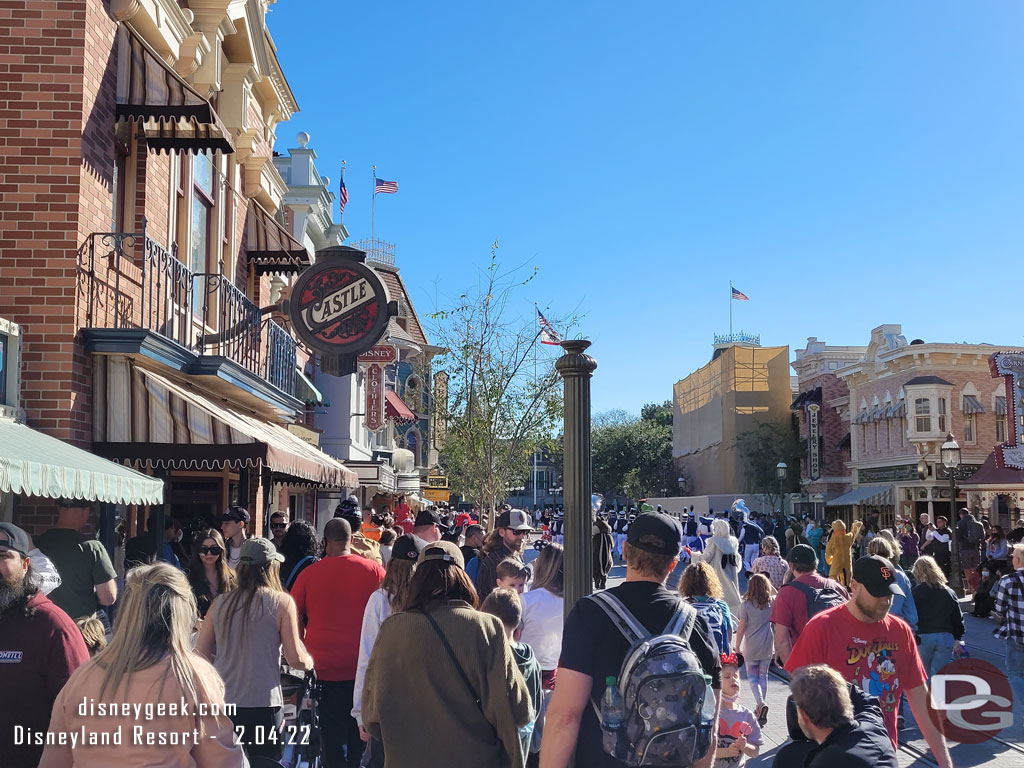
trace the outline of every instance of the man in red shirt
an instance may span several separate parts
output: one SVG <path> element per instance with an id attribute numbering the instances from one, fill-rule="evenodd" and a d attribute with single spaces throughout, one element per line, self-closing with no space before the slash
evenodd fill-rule
<path id="1" fill-rule="evenodd" d="M 807 595 L 799 588 L 783 584 L 773 604 L 770 620 L 773 626 L 776 654 L 781 663 L 785 663 L 797 638 L 808 622 Z M 814 590 L 830 588 L 843 598 L 848 599 L 849 595 L 846 589 L 837 581 L 821 576 L 817 571 L 817 554 L 811 546 L 799 543 L 788 551 L 787 560 L 793 575 L 792 581 L 801 583 Z"/>
<path id="2" fill-rule="evenodd" d="M 810 664 L 827 664 L 870 695 L 878 698 L 890 738 L 895 746 L 897 742 L 897 714 L 901 694 L 905 693 L 917 723 L 940 768 L 952 768 L 952 762 L 943 736 L 931 720 L 927 706 L 927 675 L 920 658 L 913 632 L 904 620 L 888 615 L 893 595 L 904 594 L 895 579 L 895 569 L 889 561 L 876 555 L 859 558 L 853 565 L 851 584 L 852 597 L 849 602 L 814 616 L 804 627 L 786 663 L 786 669 L 791 673 Z"/>
<path id="3" fill-rule="evenodd" d="M 21 726 L 33 734 L 44 733 L 48 728 L 54 700 L 74 670 L 89 660 L 88 651 L 79 629 L 67 614 L 40 592 L 33 582 L 28 553 L 31 549 L 28 535 L 16 525 L 0 522 L 0 689 L 11 693 L 0 697 L 0 754 L 5 768 L 35 768 L 41 757 L 44 745 L 15 744 L 15 726 Z"/>
<path id="4" fill-rule="evenodd" d="M 357 723 L 351 714 L 362 618 L 370 595 L 380 586 L 386 572 L 379 564 L 353 553 L 350 548 L 352 533 L 348 520 L 339 517 L 328 521 L 324 530 L 325 558 L 301 571 L 291 592 L 298 610 L 300 626 L 304 626 L 304 642 L 313 659 L 320 686 L 320 718 L 326 768 L 357 768 L 360 764 L 364 746 Z"/>

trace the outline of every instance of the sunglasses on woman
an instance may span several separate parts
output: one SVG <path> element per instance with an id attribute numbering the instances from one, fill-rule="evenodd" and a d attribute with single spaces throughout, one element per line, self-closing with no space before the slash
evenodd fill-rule
<path id="1" fill-rule="evenodd" d="M 200 555 L 218 555 L 222 554 L 223 550 L 218 546 L 212 546 L 208 547 L 204 546 L 199 548 L 198 551 Z"/>

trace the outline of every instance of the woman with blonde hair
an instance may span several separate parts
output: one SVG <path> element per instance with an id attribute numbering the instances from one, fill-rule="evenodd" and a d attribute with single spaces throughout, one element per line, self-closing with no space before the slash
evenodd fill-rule
<path id="1" fill-rule="evenodd" d="M 913 573 L 917 584 L 912 588 L 913 599 L 917 606 L 919 621 L 917 634 L 920 638 L 919 651 L 924 666 L 930 677 L 939 672 L 955 652 L 957 642 L 963 635 L 965 629 L 959 601 L 956 595 L 947 585 L 946 576 L 932 556 L 923 556 L 918 558 L 913 567 Z"/>
<path id="2" fill-rule="evenodd" d="M 728 521 L 716 518 L 712 523 L 712 536 L 707 542 L 703 551 L 691 553 L 692 561 L 708 563 L 714 572 L 721 587 L 722 593 L 721 597 L 733 613 L 737 612 L 742 602 L 739 587 L 739 575 L 742 564 L 738 540 L 732 536 Z"/>
<path id="3" fill-rule="evenodd" d="M 911 596 L 912 592 L 912 585 L 909 577 L 899 564 L 899 547 L 891 536 L 887 537 L 888 530 L 883 530 L 879 535 L 872 539 L 868 547 L 868 555 L 878 555 L 890 561 L 894 567 L 894 574 L 898 585 L 903 591 L 903 595 L 894 595 L 890 609 L 889 614 L 902 619 L 916 632 L 918 623 L 918 611 L 914 600 Z"/>
<path id="4" fill-rule="evenodd" d="M 235 571 L 227 564 L 227 552 L 224 540 L 220 532 L 211 527 L 198 532 L 194 539 L 188 578 L 196 599 L 199 618 L 204 619 L 216 596 L 232 590 L 236 583 Z"/>
<path id="5" fill-rule="evenodd" d="M 40 764 L 41 768 L 106 768 L 113 765 L 144 765 L 154 767 L 238 768 L 245 761 L 240 747 L 235 745 L 232 722 L 225 714 L 224 686 L 214 667 L 191 650 L 191 637 L 196 618 L 195 600 L 185 574 L 166 563 L 140 566 L 128 572 L 112 639 L 105 649 L 74 672 L 54 702 L 49 729 L 53 733 L 82 732 L 94 735 L 98 743 L 72 751 L 71 743 L 46 745 Z M 189 711 L 171 711 L 144 719 L 135 719 L 135 707 L 145 708 L 183 700 Z M 83 701 L 116 702 L 125 712 L 97 714 L 90 707 L 82 708 Z M 116 733 L 122 737 L 114 744 Z"/>
<path id="6" fill-rule="evenodd" d="M 283 752 L 284 740 L 278 737 L 283 724 L 283 700 L 280 671 L 282 649 L 289 666 L 308 671 L 313 669 L 313 660 L 300 639 L 297 609 L 294 601 L 280 583 L 279 567 L 284 558 L 270 540 L 258 537 L 244 540 L 239 550 L 238 583 L 234 590 L 216 598 L 200 630 L 197 651 L 214 664 L 224 681 L 227 701 L 237 707 L 232 717 L 241 744 L 250 758 L 263 757 L 279 760 Z"/>
<path id="7" fill-rule="evenodd" d="M 768 707 L 765 701 L 767 690 L 767 676 L 774 649 L 773 633 L 770 617 L 775 591 L 769 579 L 764 574 L 756 573 L 751 576 L 739 611 L 735 645 L 742 653 L 749 683 L 755 698 L 755 716 L 762 728 L 767 723 Z"/>

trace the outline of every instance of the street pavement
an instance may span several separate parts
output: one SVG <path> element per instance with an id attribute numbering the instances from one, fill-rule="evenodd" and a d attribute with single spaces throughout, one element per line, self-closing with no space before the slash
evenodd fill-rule
<path id="1" fill-rule="evenodd" d="M 978 745 L 956 744 L 950 749 L 956 768 L 973 768 L 978 765 L 987 768 L 1009 768 L 1012 764 L 1019 768 L 1024 762 L 1024 732 L 1011 734 L 1003 732 L 1001 741 L 990 740 Z M 747 762 L 748 768 L 771 768 L 777 751 L 788 739 L 785 717 L 785 706 L 789 690 L 783 674 L 774 671 L 769 676 L 767 700 L 769 707 L 769 722 L 763 730 L 764 743 L 760 756 Z M 1005 666 L 1005 654 L 1001 641 L 992 637 L 994 621 L 967 616 L 965 620 L 967 628 L 965 639 L 972 657 L 985 659 L 1001 668 Z M 923 768 L 936 765 L 907 706 L 906 727 L 900 733 L 901 748 L 898 753 L 900 768 Z M 615 586 L 625 579 L 625 566 L 617 563 L 609 577 L 609 586 Z M 1024 731 L 1024 703 L 1015 702 L 1015 730 Z M 744 684 L 742 698 L 745 705 L 752 710 L 755 704 L 749 686 Z M 683 564 L 669 577 L 669 586 L 675 588 L 683 568 Z M 964 613 L 970 613 L 970 601 L 964 601 Z M 800 766 L 778 766 L 778 768 L 800 768 Z"/>

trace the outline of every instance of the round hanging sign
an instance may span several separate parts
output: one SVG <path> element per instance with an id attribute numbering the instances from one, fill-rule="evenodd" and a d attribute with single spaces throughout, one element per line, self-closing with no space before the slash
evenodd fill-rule
<path id="1" fill-rule="evenodd" d="M 314 265 L 300 274 L 292 290 L 288 308 L 293 327 L 303 342 L 325 355 L 342 356 L 355 356 L 371 348 L 381 339 L 389 318 L 389 298 L 386 287 L 374 271 L 359 261 L 364 255 L 361 251 L 343 246 L 319 251 Z"/>

